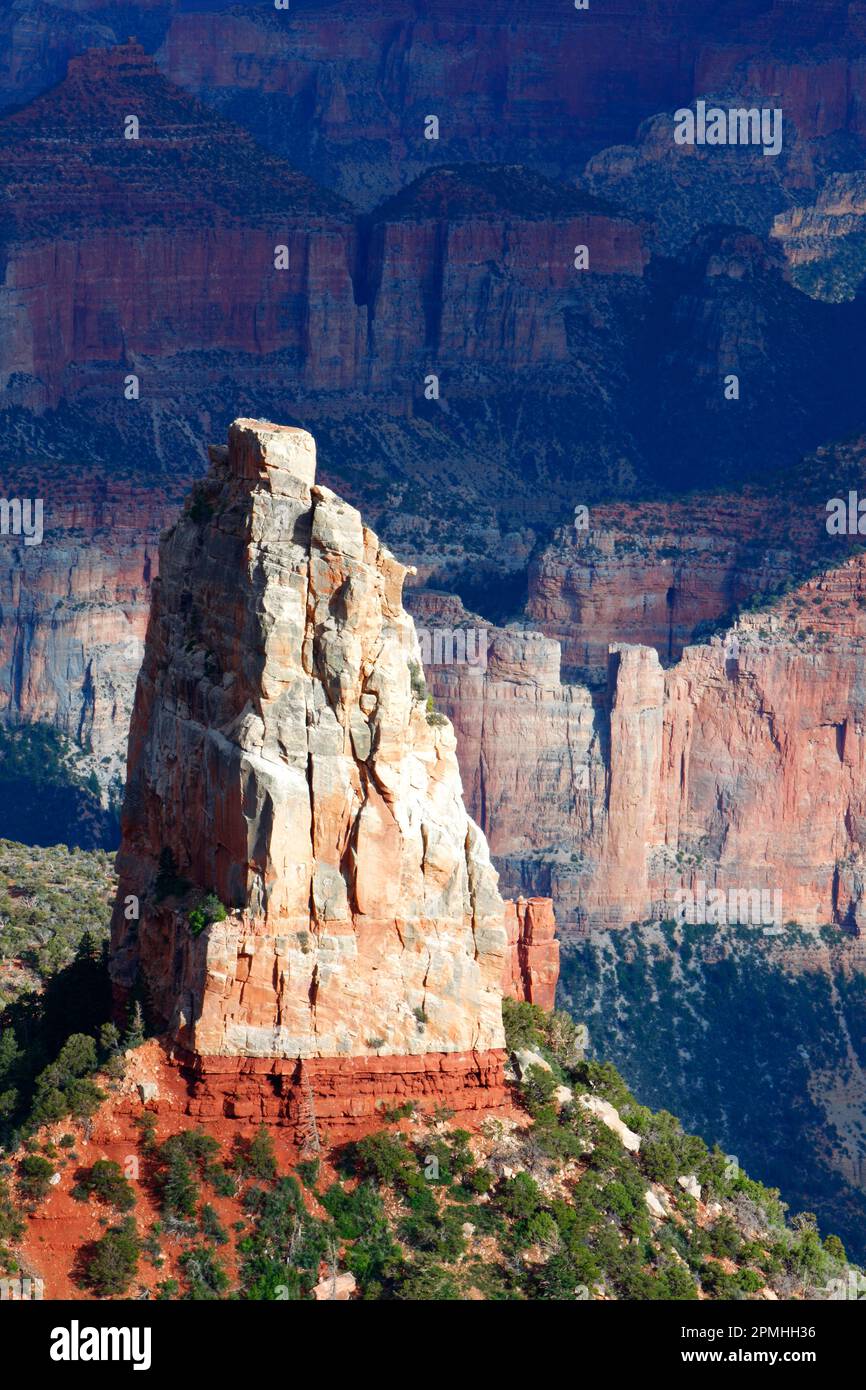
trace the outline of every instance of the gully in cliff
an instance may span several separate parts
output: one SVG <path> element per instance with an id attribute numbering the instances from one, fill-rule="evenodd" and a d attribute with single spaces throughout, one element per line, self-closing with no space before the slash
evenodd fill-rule
<path id="1" fill-rule="evenodd" d="M 551 914 L 523 907 L 507 921 L 486 841 L 464 809 L 453 730 L 443 716 L 430 716 L 413 675 L 422 665 L 418 638 L 401 601 L 405 568 L 383 546 L 354 509 L 315 481 L 315 442 L 305 431 L 240 419 L 231 426 L 228 447 L 211 449 L 212 468 L 163 542 L 131 728 L 110 972 L 119 1004 L 138 987 L 192 1081 L 191 1110 L 302 1125 L 312 1099 L 318 1119 L 337 1127 L 370 1122 L 383 1099 L 417 1100 L 467 1113 L 503 1103 L 503 991 L 552 1002 L 558 959 Z M 140 902 L 140 919 L 129 921 L 123 906 L 131 895 Z"/>

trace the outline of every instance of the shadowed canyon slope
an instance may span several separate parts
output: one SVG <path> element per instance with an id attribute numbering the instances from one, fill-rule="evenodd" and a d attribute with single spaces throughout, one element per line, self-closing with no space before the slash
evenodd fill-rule
<path id="1" fill-rule="evenodd" d="M 0 178 L 7 206 L 0 226 L 3 420 L 0 454 L 4 467 L 86 453 L 110 468 L 123 456 L 147 474 L 202 467 L 200 439 L 228 426 L 230 412 L 260 410 L 316 429 L 325 476 L 365 510 L 393 546 L 425 548 L 430 569 L 504 555 L 518 568 L 507 536 L 564 518 L 577 500 L 633 496 L 659 485 L 687 486 L 699 465 L 705 482 L 758 477 L 825 439 L 862 425 L 863 303 L 816 303 L 791 285 L 783 249 L 768 242 L 773 215 L 790 210 L 788 197 L 767 201 L 767 217 L 737 230 L 738 204 L 696 196 L 700 212 L 672 255 L 663 233 L 664 178 L 679 178 L 670 116 L 661 116 L 665 161 L 646 175 L 658 198 L 623 200 L 616 180 L 596 172 L 579 183 L 553 182 L 537 161 L 481 163 L 485 152 L 442 138 L 442 157 L 419 168 L 401 162 L 401 187 L 373 204 L 349 200 L 326 187 L 323 163 L 301 172 L 232 109 L 219 115 L 164 73 L 142 43 L 131 42 L 74 55 L 56 85 L 0 120 Z M 738 188 L 744 170 L 726 165 L 715 172 L 720 188 Z M 721 392 L 730 371 L 740 373 L 741 397 L 733 408 Z M 769 160 L 745 150 L 751 174 L 764 188 Z"/>
<path id="2" fill-rule="evenodd" d="M 0 103 L 15 107 L 61 79 L 70 55 L 95 46 L 111 46 L 135 32 L 171 80 L 251 129 L 259 142 L 368 208 L 438 159 L 470 156 L 494 162 L 528 162 L 557 178 L 574 178 L 592 152 L 630 140 L 638 122 L 671 104 L 733 85 L 758 93 L 786 91 L 791 119 L 808 139 L 863 133 L 865 112 L 859 92 L 866 17 L 847 0 L 791 5 L 779 0 L 720 0 L 708 6 L 689 0 L 626 0 L 581 11 L 539 0 L 510 0 L 498 5 L 441 0 L 433 10 L 422 0 L 385 0 L 360 12 L 347 0 L 296 0 L 286 12 L 214 0 L 54 0 L 12 0 L 0 18 Z M 438 111 L 445 127 L 438 142 L 424 141 L 424 117 Z"/>
<path id="3" fill-rule="evenodd" d="M 613 1059 L 650 1103 L 676 1111 L 741 1165 L 763 1174 L 793 1207 L 817 1212 L 822 1227 L 836 1229 L 856 1259 L 866 1250 L 866 1136 L 862 1125 L 866 1083 L 866 943 L 837 928 L 824 927 L 819 932 L 792 927 L 770 937 L 752 927 L 652 924 L 594 934 L 564 953 L 561 999 L 574 1015 L 587 1021 L 595 1055 Z"/>

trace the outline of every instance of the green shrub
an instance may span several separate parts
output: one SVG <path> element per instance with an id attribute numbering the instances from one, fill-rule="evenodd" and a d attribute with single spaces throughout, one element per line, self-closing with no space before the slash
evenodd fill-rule
<path id="1" fill-rule="evenodd" d="M 273 1181 L 277 1175 L 277 1165 L 273 1140 L 265 1125 L 260 1125 L 252 1139 L 247 1141 L 236 1141 L 232 1162 L 235 1169 L 244 1176 L 254 1177 L 264 1181 Z"/>
<path id="2" fill-rule="evenodd" d="M 747 1268 L 739 1271 L 736 1277 L 738 1285 L 743 1292 L 748 1293 L 757 1293 L 760 1289 L 764 1287 L 766 1281 L 763 1275 L 753 1269 Z"/>
<path id="3" fill-rule="evenodd" d="M 211 1186 L 217 1195 L 223 1197 L 232 1197 L 235 1193 L 237 1184 L 236 1179 L 225 1167 L 222 1163 L 208 1163 L 204 1169 L 204 1178 Z"/>
<path id="4" fill-rule="evenodd" d="M 735 1258 L 740 1251 L 742 1244 L 742 1238 L 736 1226 L 729 1215 L 721 1215 L 709 1233 L 710 1251 L 719 1258 Z"/>
<path id="5" fill-rule="evenodd" d="M 432 1258 L 404 1267 L 404 1276 L 398 1281 L 395 1291 L 395 1297 L 400 1300 L 411 1301 L 456 1301 L 462 1296 L 453 1272 L 444 1268 Z"/>
<path id="6" fill-rule="evenodd" d="M 361 1139 L 355 1146 L 351 1159 L 361 1174 L 368 1176 L 381 1186 L 390 1186 L 409 1180 L 418 1173 L 418 1163 L 414 1154 L 404 1141 L 403 1136 L 379 1132 Z"/>
<path id="7" fill-rule="evenodd" d="M 49 1192 L 54 1169 L 49 1161 L 38 1155 L 30 1155 L 20 1161 L 18 1188 L 25 1201 L 35 1203 L 41 1201 Z"/>
<path id="8" fill-rule="evenodd" d="M 190 1160 L 180 1148 L 174 1147 L 168 1151 L 165 1170 L 159 1175 L 158 1186 L 161 1194 L 163 1214 L 180 1219 L 190 1219 L 195 1216 L 199 1201 L 199 1189 Z"/>
<path id="9" fill-rule="evenodd" d="M 530 1113 L 534 1114 L 550 1103 L 554 1092 L 558 1084 L 556 1076 L 551 1072 L 537 1065 L 531 1065 L 524 1075 L 521 1083 L 523 1096 Z"/>
<path id="10" fill-rule="evenodd" d="M 244 1207 L 255 1222 L 253 1232 L 239 1242 L 238 1249 L 242 1257 L 241 1286 L 244 1298 L 262 1300 L 287 1298 L 294 1300 L 303 1297 L 317 1281 L 319 1265 L 328 1250 L 324 1224 L 306 1212 L 300 1187 L 294 1178 L 285 1177 L 277 1180 L 271 1190 L 254 1187 L 244 1195 Z"/>
<path id="11" fill-rule="evenodd" d="M 216 1211 L 211 1204 L 205 1203 L 201 1209 L 200 1218 L 202 1231 L 207 1239 L 218 1245 L 227 1244 L 229 1239 L 228 1233 L 222 1224 Z"/>
<path id="12" fill-rule="evenodd" d="M 128 1217 L 120 1226 L 112 1228 L 94 1244 L 90 1253 L 84 1257 L 85 1278 L 98 1297 L 106 1297 L 125 1294 L 138 1268 L 141 1248 L 133 1219 Z"/>
<path id="13" fill-rule="evenodd" d="M 355 1240 L 369 1232 L 384 1219 L 384 1206 L 377 1190 L 369 1181 L 359 1183 L 351 1192 L 338 1183 L 333 1184 L 321 1198 L 322 1204 L 334 1223 L 335 1229 L 341 1238 Z"/>
<path id="14" fill-rule="evenodd" d="M 10 1242 L 15 1243 L 21 1239 L 26 1228 L 8 1184 L 4 1178 L 0 1177 L 0 1243 Z"/>
<path id="15" fill-rule="evenodd" d="M 305 1160 L 301 1161 L 296 1164 L 296 1171 L 304 1186 L 311 1189 L 314 1188 L 318 1179 L 320 1168 L 319 1159 L 313 1160 Z"/>
<path id="16" fill-rule="evenodd" d="M 219 1261 L 215 1252 L 209 1246 L 198 1246 L 184 1253 L 181 1257 L 179 1263 L 187 1283 L 186 1299 L 198 1301 L 211 1301 L 220 1299 L 229 1286 L 228 1276 Z"/>
<path id="17" fill-rule="evenodd" d="M 227 916 L 227 909 L 214 894 L 209 893 L 189 912 L 188 923 L 192 935 L 197 936 L 213 923 L 225 920 Z"/>
<path id="18" fill-rule="evenodd" d="M 410 686 L 412 693 L 416 700 L 422 703 L 426 703 L 428 696 L 428 690 L 421 666 L 418 662 L 412 659 L 408 661 L 408 665 L 410 674 Z"/>
<path id="19" fill-rule="evenodd" d="M 111 1160 L 99 1159 L 81 1177 L 72 1195 L 78 1197 L 83 1195 L 84 1201 L 93 1194 L 99 1200 L 121 1212 L 129 1211 L 136 1203 L 134 1191 L 122 1171 L 119 1164 Z"/>
<path id="20" fill-rule="evenodd" d="M 542 1208 L 543 1202 L 541 1191 L 536 1182 L 530 1175 L 524 1172 L 519 1172 L 513 1177 L 502 1181 L 495 1197 L 496 1206 L 505 1216 L 513 1220 L 526 1220 L 531 1218 Z"/>
<path id="21" fill-rule="evenodd" d="M 509 1051 L 527 1049 L 536 1050 L 543 1045 L 544 1037 L 545 1014 L 539 1007 L 526 1002 L 503 998 L 502 1011 L 506 1045 Z"/>

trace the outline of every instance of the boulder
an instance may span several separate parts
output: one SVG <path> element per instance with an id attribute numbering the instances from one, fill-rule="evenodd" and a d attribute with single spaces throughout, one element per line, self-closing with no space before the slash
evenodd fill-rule
<path id="1" fill-rule="evenodd" d="M 666 1208 L 654 1191 L 648 1189 L 644 1195 L 646 1205 L 651 1215 L 660 1219 L 664 1219 L 667 1214 Z"/>
<path id="2" fill-rule="evenodd" d="M 354 1296 L 357 1288 L 355 1277 L 350 1271 L 334 1275 L 330 1275 L 315 1285 L 312 1291 L 314 1298 L 318 1301 L 334 1300 L 341 1301 L 347 1301 Z"/>
<path id="3" fill-rule="evenodd" d="M 616 1108 L 610 1103 L 599 1097 L 588 1095 L 583 1095 L 578 1098 L 578 1102 L 583 1108 L 596 1116 L 619 1137 L 624 1147 L 630 1152 L 637 1153 L 640 1149 L 641 1141 L 640 1136 L 629 1129 L 622 1120 Z"/>
<path id="4" fill-rule="evenodd" d="M 517 1049 L 511 1055 L 517 1067 L 520 1080 L 524 1080 L 532 1066 L 538 1068 L 551 1073 L 552 1069 L 547 1061 L 536 1051 L 529 1049 Z"/>
<path id="5" fill-rule="evenodd" d="M 697 1201 L 701 1201 L 701 1187 L 694 1175 L 682 1175 L 677 1178 L 677 1182 L 681 1189 Z"/>

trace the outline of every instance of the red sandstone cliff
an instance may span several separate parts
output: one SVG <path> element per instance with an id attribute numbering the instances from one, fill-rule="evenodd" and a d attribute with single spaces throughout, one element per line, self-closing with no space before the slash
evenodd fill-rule
<path id="1" fill-rule="evenodd" d="M 542 0 L 514 0 L 492 7 L 481 0 L 440 0 L 433 12 L 425 0 L 381 0 L 361 11 L 348 0 L 332 0 L 275 13 L 272 6 L 181 6 L 177 0 L 130 0 L 113 7 L 100 0 L 77 0 L 63 7 L 62 25 L 51 6 L 31 6 L 25 18 L 9 6 L 0 17 L 0 103 L 16 106 L 62 78 L 69 55 L 92 46 L 124 41 L 129 33 L 146 34 L 163 71 L 174 83 L 249 124 L 259 140 L 368 208 L 444 154 L 423 138 L 423 115 L 439 110 L 445 126 L 442 142 L 496 162 L 530 161 L 558 177 L 575 177 L 588 153 L 630 138 L 639 121 L 668 105 L 672 92 L 682 101 L 732 85 L 768 99 L 785 90 L 787 114 L 805 139 L 863 131 L 862 47 L 866 25 L 861 6 L 842 0 L 797 4 L 726 0 L 703 6 L 691 0 L 619 0 L 580 12 Z"/>
<path id="2" fill-rule="evenodd" d="M 652 646 L 610 643 L 604 689 L 560 681 L 558 643 L 519 628 L 488 629 L 486 668 L 466 662 L 427 666 L 427 678 L 438 702 L 454 721 L 468 806 L 486 832 L 506 891 L 549 894 L 556 904 L 561 933 L 675 915 L 685 893 L 707 891 L 780 893 L 780 917 L 810 925 L 833 921 L 857 929 L 864 923 L 864 843 L 862 671 L 866 652 L 866 561 L 859 555 L 813 578 L 706 644 L 688 646 L 667 670 Z M 447 602 L 441 622 L 455 623 L 454 601 Z M 630 608 L 622 620 L 637 621 Z"/>
<path id="3" fill-rule="evenodd" d="M 0 123 L 0 172 L 8 213 L 4 234 L 5 274 L 0 303 L 5 329 L 0 356 L 0 382 L 15 402 L 40 409 L 80 394 L 123 400 L 125 375 L 139 373 L 143 400 L 157 391 L 152 361 L 186 350 L 288 355 L 284 368 L 297 384 L 325 389 L 351 381 L 357 358 L 361 321 L 353 296 L 355 229 L 349 206 L 258 148 L 244 131 L 215 117 L 165 80 L 139 45 L 132 43 L 112 50 L 97 50 L 71 61 L 68 76 L 58 87 Z M 275 246 L 288 247 L 287 269 L 275 269 Z M 138 121 L 138 138 L 124 138 L 129 115 Z"/>
<path id="4" fill-rule="evenodd" d="M 775 592 L 806 559 L 812 557 L 827 516 L 823 500 L 803 504 L 780 488 L 778 496 L 755 492 L 698 494 L 682 501 L 594 505 L 586 528 L 563 527 L 533 559 L 530 569 L 527 614 L 533 624 L 560 643 L 565 669 L 594 685 L 606 682 L 609 643 L 637 643 L 654 647 L 665 663 L 678 659 L 701 624 L 715 623 L 754 595 Z"/>
<path id="5" fill-rule="evenodd" d="M 543 1009 L 550 1010 L 554 1008 L 559 969 L 559 943 L 555 939 L 556 927 L 551 900 L 542 898 L 525 899 L 521 897 L 515 902 L 506 902 L 505 923 L 509 946 L 504 987 L 504 992 L 507 996 L 534 1004 Z"/>
<path id="6" fill-rule="evenodd" d="M 640 275 L 646 260 L 640 228 L 595 200 L 518 169 L 457 168 L 435 171 L 379 210 L 363 236 L 354 208 L 256 145 L 244 129 L 218 118 L 164 78 L 140 45 L 131 43 L 75 57 L 59 86 L 0 122 L 0 180 L 9 213 L 2 234 L 5 274 L 0 290 L 0 383 L 11 404 L 38 411 L 81 398 L 145 412 L 158 400 L 176 411 L 179 391 L 192 404 L 228 373 L 238 384 L 252 377 L 297 403 L 330 392 L 395 394 L 401 406 L 422 390 L 426 371 L 452 369 L 448 390 L 458 394 L 466 361 L 512 371 L 569 361 L 567 317 L 580 281 L 573 263 L 575 245 L 588 245 L 594 273 Z M 129 373 L 139 376 L 140 400 L 124 400 L 125 380 Z M 124 138 L 129 115 L 138 120 L 138 138 Z M 276 247 L 285 247 L 285 266 L 275 267 Z"/>
<path id="7" fill-rule="evenodd" d="M 368 205 L 429 164 L 439 151 L 423 139 L 423 115 L 442 109 L 443 139 L 488 160 L 530 162 L 561 177 L 575 177 L 586 154 L 629 138 L 641 119 L 668 105 L 672 91 L 684 102 L 709 91 L 728 88 L 753 94 L 760 105 L 784 90 L 786 116 L 803 140 L 863 132 L 862 51 L 866 22 L 859 5 L 833 0 L 807 5 L 756 5 L 750 0 L 695 5 L 693 0 L 620 0 L 615 6 L 592 4 L 585 13 L 535 0 L 501 6 L 445 0 L 432 13 L 422 0 L 386 0 L 358 19 L 344 1 L 301 16 L 174 14 L 157 58 L 174 81 L 219 107 L 239 108 L 254 96 L 256 104 L 248 116 L 277 148 L 311 171 L 319 161 L 336 188 Z M 262 118 L 270 108 L 289 114 L 284 123 Z M 313 111 L 309 130 L 295 117 Z"/>

